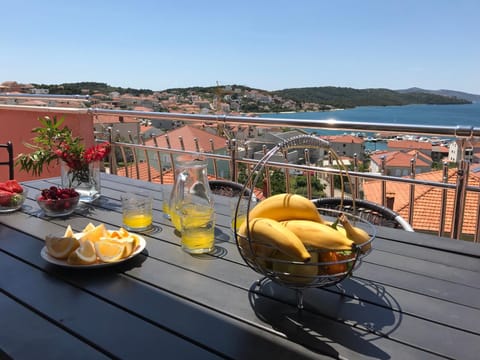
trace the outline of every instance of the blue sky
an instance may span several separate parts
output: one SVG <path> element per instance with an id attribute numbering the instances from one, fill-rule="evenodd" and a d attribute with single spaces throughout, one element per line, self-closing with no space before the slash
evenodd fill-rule
<path id="1" fill-rule="evenodd" d="M 416 86 L 429 89 L 444 88 L 480 94 L 480 0 L 246 0 L 238 1 L 196 0 L 130 1 L 117 0 L 75 1 L 3 0 L 1 6 L 2 19 L 0 37 L 0 82 L 11 80 L 26 83 L 42 83 L 53 84 L 84 81 L 104 82 L 114 86 L 161 90 L 175 87 L 214 86 L 217 81 L 221 84 L 237 84 L 268 90 L 316 86 L 341 86 L 357 88 L 383 88 L 398 89 Z"/>

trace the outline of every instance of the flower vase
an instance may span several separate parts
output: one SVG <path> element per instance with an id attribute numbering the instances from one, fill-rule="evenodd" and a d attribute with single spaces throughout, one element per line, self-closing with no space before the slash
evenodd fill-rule
<path id="1" fill-rule="evenodd" d="M 100 161 L 94 161 L 87 164 L 83 164 L 79 167 L 74 169 L 70 167 L 63 161 L 61 165 L 61 175 L 62 187 L 73 188 L 80 194 L 80 202 L 91 203 L 100 197 Z"/>

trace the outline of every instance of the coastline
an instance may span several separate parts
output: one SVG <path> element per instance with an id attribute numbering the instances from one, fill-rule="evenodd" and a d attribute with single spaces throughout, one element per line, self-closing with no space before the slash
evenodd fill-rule
<path id="1" fill-rule="evenodd" d="M 346 121 L 376 123 L 395 123 L 431 125 L 440 127 L 449 126 L 467 126 L 480 127 L 480 102 L 477 103 L 473 102 L 469 104 L 439 105 L 422 104 L 406 105 L 382 106 L 369 106 L 325 111 L 311 112 L 313 111 L 270 113 L 255 113 L 260 117 L 279 117 L 305 119 L 328 120 Z"/>

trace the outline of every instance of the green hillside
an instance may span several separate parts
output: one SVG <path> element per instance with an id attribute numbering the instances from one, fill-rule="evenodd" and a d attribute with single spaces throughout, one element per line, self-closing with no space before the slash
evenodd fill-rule
<path id="1" fill-rule="evenodd" d="M 121 94 L 129 93 L 137 96 L 143 94 L 153 94 L 153 91 L 148 89 L 139 89 L 116 87 L 111 86 L 105 83 L 93 82 L 80 82 L 76 83 L 65 83 L 56 85 L 38 84 L 32 84 L 34 87 L 48 89 L 50 94 L 73 95 L 83 94 L 87 95 L 91 95 L 96 92 L 107 94 L 113 92 L 117 92 Z"/>
<path id="2" fill-rule="evenodd" d="M 307 88 L 296 88 L 274 91 L 273 94 L 286 98 L 301 102 L 308 102 L 331 105 L 338 108 L 349 108 L 359 106 L 383 106 L 396 105 L 419 104 L 463 104 L 471 102 L 462 99 L 421 92 L 402 93 L 387 89 L 357 89 L 341 87 L 311 87 Z"/>
<path id="3" fill-rule="evenodd" d="M 461 104 L 472 103 L 467 100 L 452 96 L 445 96 L 424 91 L 397 91 L 386 89 L 358 89 L 342 87 L 319 87 L 293 88 L 270 92 L 265 90 L 255 89 L 246 86 L 232 85 L 243 92 L 253 90 L 266 95 L 277 96 L 285 100 L 294 100 L 297 104 L 306 103 L 313 103 L 340 108 L 350 108 L 360 106 L 382 106 L 416 104 Z M 69 95 L 84 94 L 93 94 L 97 92 L 108 94 L 114 91 L 123 94 L 128 93 L 134 95 L 149 95 L 154 92 L 149 89 L 139 89 L 116 87 L 111 86 L 105 83 L 91 82 L 80 82 L 78 83 L 66 83 L 57 85 L 31 84 L 36 87 L 49 89 L 49 94 L 65 94 Z M 163 91 L 184 95 L 193 93 L 210 98 L 217 94 L 227 95 L 233 91 L 224 91 L 224 87 L 214 86 L 210 87 L 196 87 L 167 89 Z M 255 111 L 255 108 L 248 111 Z"/>

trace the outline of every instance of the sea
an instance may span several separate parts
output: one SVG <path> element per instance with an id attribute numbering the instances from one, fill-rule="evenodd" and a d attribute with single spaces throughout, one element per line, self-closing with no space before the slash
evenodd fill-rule
<path id="1" fill-rule="evenodd" d="M 343 121 L 381 123 L 426 125 L 439 127 L 452 126 L 469 126 L 480 127 L 480 103 L 471 103 L 473 104 L 450 105 L 425 105 L 383 106 L 372 106 L 358 107 L 350 109 L 319 112 L 297 112 L 287 113 L 265 114 L 259 115 L 263 117 L 268 117 L 302 119 L 311 119 L 326 120 L 333 119 Z M 385 143 L 374 142 L 366 144 L 366 149 L 373 150 L 382 150 L 387 147 Z M 345 131 L 322 131 L 314 130 L 318 135 L 326 135 L 341 134 Z M 366 133 L 365 136 L 372 136 L 372 134 Z M 312 129 L 304 129 L 307 131 L 312 131 Z"/>

